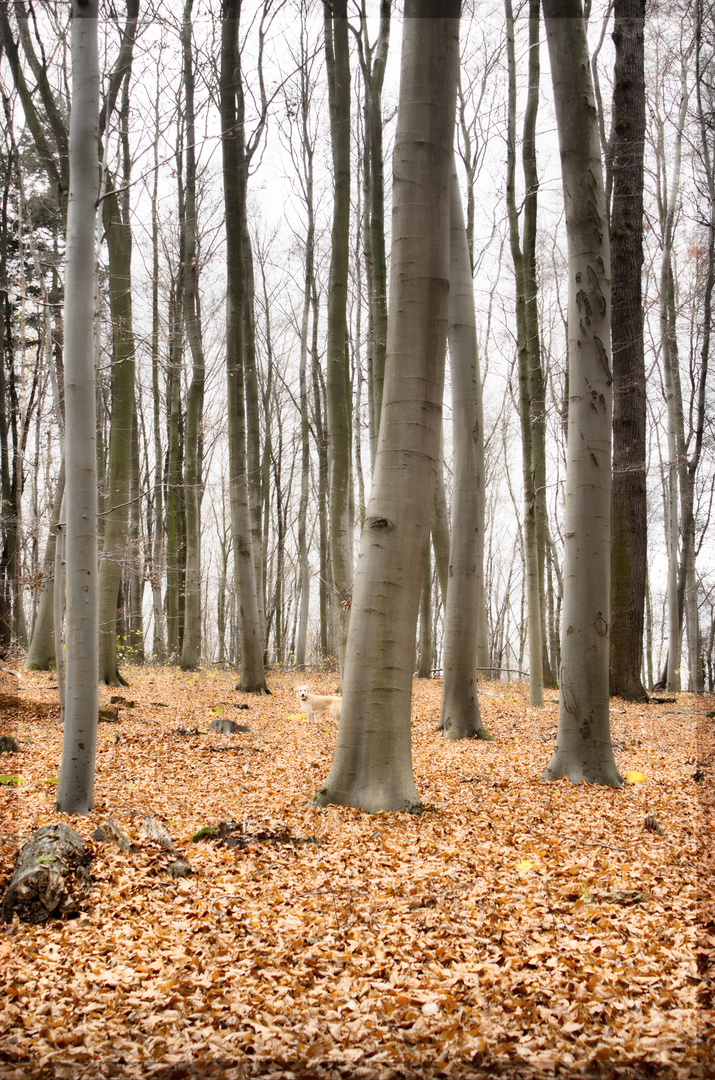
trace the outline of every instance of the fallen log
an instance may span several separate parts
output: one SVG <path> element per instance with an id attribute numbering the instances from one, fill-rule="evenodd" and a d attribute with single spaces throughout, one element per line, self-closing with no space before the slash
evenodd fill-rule
<path id="1" fill-rule="evenodd" d="M 76 914 L 79 909 L 79 901 L 89 882 L 88 863 L 89 857 L 82 837 L 63 821 L 45 826 L 38 830 L 19 852 L 14 872 L 3 899 L 2 916 L 5 922 L 11 922 L 15 913 L 24 922 L 39 924 L 50 918 Z"/>

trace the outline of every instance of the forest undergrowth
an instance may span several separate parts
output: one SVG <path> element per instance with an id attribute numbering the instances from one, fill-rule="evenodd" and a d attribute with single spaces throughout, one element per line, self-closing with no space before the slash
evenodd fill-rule
<path id="1" fill-rule="evenodd" d="M 481 684 L 481 717 L 496 741 L 447 742 L 435 729 L 442 690 L 439 681 L 414 681 L 412 762 L 424 812 L 373 815 L 342 807 L 312 808 L 309 801 L 328 771 L 338 727 L 329 715 L 309 724 L 300 712 L 292 688 L 303 681 L 320 692 L 335 691 L 335 676 L 269 672 L 270 697 L 258 698 L 234 691 L 235 673 L 206 670 L 193 675 L 166 668 L 128 668 L 117 722 L 99 724 L 95 809 L 89 817 L 68 819 L 90 848 L 92 883 L 75 918 L 30 925 L 15 921 L 0 932 L 3 987 L 0 1076 L 9 1080 L 214 1077 L 420 1079 L 588 1077 L 688 1079 L 715 1075 L 715 1027 L 712 1008 L 715 909 L 713 700 L 682 694 L 671 702 L 638 706 L 612 701 L 612 732 L 618 766 L 629 781 L 621 791 L 539 779 L 551 755 L 557 724 L 556 693 L 542 710 L 529 708 L 526 686 L 493 682 Z M 2 731 L 19 739 L 21 752 L 0 758 L 2 823 L 0 886 L 5 892 L 18 850 L 39 826 L 62 818 L 54 810 L 62 738 L 55 676 L 3 668 Z M 177 880 L 166 873 L 166 850 L 141 835 L 147 813 L 163 823 L 193 873 Z M 128 852 L 92 835 L 109 816 L 134 845 Z M 249 731 L 225 736 L 208 728 L 217 715 L 248 726 Z M 101 688 L 102 705 L 115 692 Z"/>

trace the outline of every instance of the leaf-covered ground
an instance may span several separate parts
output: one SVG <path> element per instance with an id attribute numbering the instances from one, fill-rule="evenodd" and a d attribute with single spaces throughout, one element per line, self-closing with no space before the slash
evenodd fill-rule
<path id="1" fill-rule="evenodd" d="M 312 808 L 308 802 L 327 772 L 338 728 L 330 716 L 310 724 L 300 715 L 292 686 L 305 680 L 322 693 L 335 689 L 334 678 L 271 673 L 268 699 L 236 693 L 233 674 L 131 668 L 118 723 L 99 726 L 95 811 L 71 822 L 92 849 L 92 889 L 78 918 L 32 926 L 15 922 L 0 933 L 0 959 L 5 975 L 0 1042 L 0 1078 L 189 1077 L 435 1078 L 658 1077 L 688 1080 L 715 1075 L 711 960 L 715 943 L 713 828 L 714 701 L 680 695 L 675 703 L 634 707 L 613 701 L 612 728 L 619 768 L 645 777 L 619 791 L 538 779 L 553 749 L 558 705 L 531 710 L 525 687 L 493 683 L 482 686 L 481 709 L 495 742 L 447 742 L 435 730 L 441 688 L 439 682 L 414 682 L 414 772 L 426 812 L 369 816 L 344 807 Z M 21 740 L 22 753 L 0 757 L 0 773 L 22 783 L 1 786 L 2 822 L 0 885 L 4 893 L 18 848 L 38 827 L 52 820 L 62 736 L 54 677 L 18 671 L 17 701 L 6 685 L 0 708 L 5 727 Z M 139 834 L 147 812 L 163 822 L 194 874 L 178 881 L 162 871 L 167 854 Z M 129 854 L 90 837 L 109 815 L 138 849 Z M 216 714 L 249 725 L 249 733 L 222 736 L 207 729 Z M 199 828 L 235 821 L 231 837 L 190 841 Z"/>

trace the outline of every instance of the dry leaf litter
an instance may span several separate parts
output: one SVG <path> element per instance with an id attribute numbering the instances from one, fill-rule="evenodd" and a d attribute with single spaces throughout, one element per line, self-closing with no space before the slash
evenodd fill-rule
<path id="1" fill-rule="evenodd" d="M 525 686 L 483 683 L 481 715 L 495 742 L 448 742 L 435 729 L 442 687 L 438 681 L 414 681 L 412 761 L 424 812 L 369 815 L 345 807 L 313 808 L 308 804 L 329 769 L 338 726 L 329 715 L 310 723 L 299 713 L 292 686 L 303 679 L 319 693 L 335 692 L 335 677 L 269 673 L 269 698 L 237 693 L 231 672 L 132 668 L 117 722 L 99 724 L 95 809 L 89 817 L 68 819 L 89 845 L 92 885 L 76 918 L 29 925 L 15 921 L 0 932 L 3 984 L 0 1077 L 15 1080 L 110 1077 L 333 1078 L 654 1077 L 682 1080 L 715 1075 L 712 964 L 715 929 L 713 826 L 714 701 L 681 694 L 675 702 L 638 706 L 612 701 L 612 732 L 619 768 L 631 780 L 621 791 L 539 779 L 552 753 L 558 710 L 555 697 L 542 709 L 530 709 Z M 2 825 L 0 884 L 5 891 L 18 849 L 42 824 L 63 819 L 54 809 L 62 737 L 55 677 L 3 668 L 2 729 L 20 740 L 21 754 L 2 754 L 0 794 Z M 165 873 L 166 853 L 142 828 L 147 813 L 163 824 L 193 873 L 177 880 Z M 91 835 L 109 816 L 133 844 L 129 852 Z M 216 715 L 246 724 L 250 731 L 227 736 L 208 729 Z M 101 688 L 101 705 L 116 692 Z"/>

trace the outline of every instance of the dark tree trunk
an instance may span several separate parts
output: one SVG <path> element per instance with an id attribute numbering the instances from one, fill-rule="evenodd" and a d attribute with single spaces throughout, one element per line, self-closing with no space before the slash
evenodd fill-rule
<path id="1" fill-rule="evenodd" d="M 612 281 L 612 351 L 614 404 L 611 581 L 610 693 L 634 702 L 649 699 L 641 680 L 647 549 L 646 468 L 646 388 L 644 358 L 641 271 L 643 260 L 643 160 L 645 127 L 644 32 L 645 0 L 615 0 L 615 26 L 613 36 L 616 49 L 613 107 L 613 202 L 610 222 Z"/>

